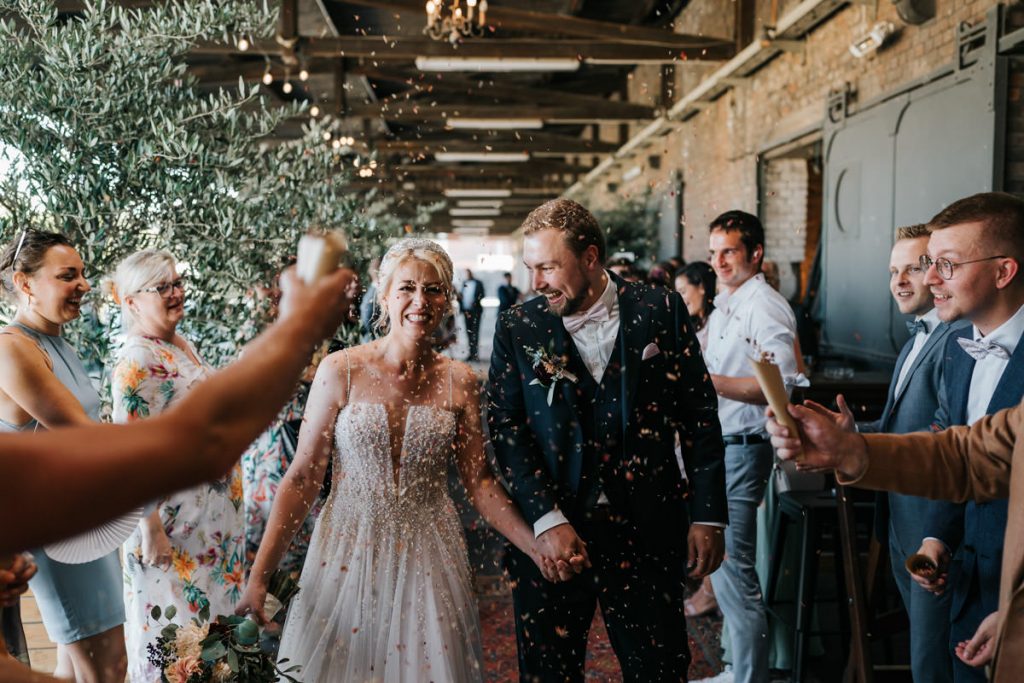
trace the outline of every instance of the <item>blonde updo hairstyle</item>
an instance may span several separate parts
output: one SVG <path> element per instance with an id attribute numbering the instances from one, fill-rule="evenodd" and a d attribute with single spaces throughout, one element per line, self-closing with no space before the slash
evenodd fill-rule
<path id="1" fill-rule="evenodd" d="M 135 295 L 144 289 L 166 280 L 168 273 L 176 273 L 177 262 L 173 255 L 165 250 L 146 249 L 134 253 L 122 260 L 112 275 L 106 278 L 103 283 L 104 291 L 120 306 L 125 327 L 130 328 L 137 322 L 136 317 L 128 302 L 128 297 Z"/>
<path id="2" fill-rule="evenodd" d="M 447 252 L 436 242 L 421 238 L 404 238 L 392 245 L 380 261 L 376 295 L 379 309 L 373 323 L 375 328 L 384 333 L 388 332 L 389 324 L 386 302 L 395 272 L 400 265 L 411 259 L 419 260 L 432 266 L 438 274 L 445 292 L 446 310 L 442 323 L 451 313 L 453 298 L 453 264 Z"/>

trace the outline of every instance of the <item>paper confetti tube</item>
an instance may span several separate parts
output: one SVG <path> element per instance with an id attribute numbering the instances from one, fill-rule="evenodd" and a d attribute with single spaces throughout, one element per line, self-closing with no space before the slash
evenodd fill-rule
<path id="1" fill-rule="evenodd" d="M 337 269 L 343 256 L 347 253 L 347 241 L 343 232 L 339 230 L 335 230 L 321 234 L 308 233 L 299 240 L 296 269 L 299 277 L 308 284 L 312 283 Z"/>
<path id="2" fill-rule="evenodd" d="M 795 422 L 788 412 L 787 407 L 789 403 L 789 398 L 778 366 L 771 362 L 749 358 L 760 387 L 778 421 L 789 429 L 791 434 L 798 435 L 799 431 Z M 798 454 L 797 460 L 801 459 Z"/>

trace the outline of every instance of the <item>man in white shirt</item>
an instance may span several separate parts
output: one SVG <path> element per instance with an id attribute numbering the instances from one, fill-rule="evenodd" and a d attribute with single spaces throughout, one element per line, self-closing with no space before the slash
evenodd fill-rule
<path id="1" fill-rule="evenodd" d="M 724 467 L 716 398 L 685 308 L 678 294 L 626 282 L 604 269 L 605 237 L 591 213 L 575 202 L 559 198 L 537 208 L 525 219 L 523 259 L 538 297 L 502 313 L 497 326 L 488 384 L 490 433 L 499 464 L 525 519 L 533 525 L 540 554 L 555 561 L 541 570 L 524 554 L 510 547 L 504 563 L 512 579 L 521 680 L 582 681 L 588 630 L 596 607 L 600 606 L 626 681 L 685 681 L 689 660 L 684 608 L 684 576 L 704 577 L 721 563 L 726 512 Z M 689 484 L 683 482 L 674 449 L 677 434 L 682 442 Z"/>
<path id="2" fill-rule="evenodd" d="M 711 578 L 715 593 L 732 638 L 733 667 L 713 680 L 749 683 L 769 681 L 767 617 L 755 568 L 756 540 L 756 509 L 761 502 L 773 464 L 773 450 L 765 434 L 764 398 L 749 362 L 750 357 L 771 358 L 790 385 L 800 381 L 795 355 L 796 319 L 787 301 L 766 282 L 760 268 L 764 257 L 764 230 L 758 218 L 743 211 L 729 211 L 716 218 L 710 225 L 710 262 L 717 275 L 720 294 L 715 298 L 715 308 L 708 320 L 708 340 L 705 358 L 717 395 L 725 449 L 729 526 L 725 534 L 727 558 Z"/>

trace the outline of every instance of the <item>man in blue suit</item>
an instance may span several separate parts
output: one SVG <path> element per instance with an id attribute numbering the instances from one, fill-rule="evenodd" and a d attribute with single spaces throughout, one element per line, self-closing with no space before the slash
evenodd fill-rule
<path id="1" fill-rule="evenodd" d="M 557 199 L 538 207 L 525 219 L 523 259 L 539 297 L 502 313 L 496 329 L 488 387 L 490 432 L 497 459 L 523 517 L 533 526 L 538 546 L 555 564 L 539 569 L 523 554 L 511 548 L 505 558 L 513 589 L 521 681 L 583 681 L 588 629 L 599 604 L 626 682 L 686 681 L 689 658 L 684 609 L 684 579 L 689 565 L 691 576 L 701 577 L 715 570 L 723 559 L 723 528 L 727 520 L 722 434 L 716 412 L 717 401 L 683 302 L 679 295 L 624 281 L 604 269 L 605 247 L 602 231 L 589 211 L 571 200 Z M 673 447 L 679 435 L 689 482 L 682 479 Z"/>
<path id="2" fill-rule="evenodd" d="M 911 336 L 904 345 L 897 360 L 882 416 L 876 422 L 859 425 L 861 432 L 905 433 L 929 430 L 938 407 L 946 342 L 953 331 L 966 325 L 961 322 L 947 323 L 940 320 L 919 258 L 927 252 L 930 230 L 924 224 L 898 228 L 890 259 L 890 290 L 901 313 L 915 317 L 907 323 Z M 889 515 L 888 533 L 892 571 L 910 620 L 911 669 L 915 682 L 947 683 L 953 680 L 952 659 L 948 651 L 951 594 L 936 595 L 913 582 L 905 566 L 906 558 L 918 550 L 924 535 L 924 523 L 932 506 L 942 505 L 921 497 L 890 493 L 888 497 Z M 853 420 L 839 396 L 848 425 Z"/>
<path id="3" fill-rule="evenodd" d="M 943 386 L 933 428 L 936 432 L 952 425 L 968 425 L 999 410 L 1021 403 L 1024 392 L 1024 277 L 1020 268 L 1024 258 L 1024 200 L 1004 193 L 982 193 L 956 201 L 930 220 L 931 238 L 921 267 L 927 267 L 925 282 L 930 286 L 939 316 L 944 321 L 962 319 L 973 324 L 950 333 L 944 348 Z M 997 610 L 1004 537 L 1007 520 L 1007 500 L 982 503 L 938 504 L 931 507 L 924 531 L 925 538 L 918 552 L 930 557 L 939 569 L 931 580 L 915 575 L 914 579 L 927 589 L 940 594 L 949 588 L 952 595 L 950 637 L 951 649 L 972 637 L 985 617 Z M 983 671 L 954 658 L 954 681 L 986 681 Z"/>

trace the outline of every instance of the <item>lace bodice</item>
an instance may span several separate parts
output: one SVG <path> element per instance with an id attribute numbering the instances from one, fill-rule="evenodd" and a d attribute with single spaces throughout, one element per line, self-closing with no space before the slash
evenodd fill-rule
<path id="1" fill-rule="evenodd" d="M 354 506 L 373 515 L 391 516 L 415 508 L 427 511 L 448 503 L 447 482 L 448 465 L 453 454 L 456 423 L 455 415 L 449 410 L 427 405 L 413 405 L 408 408 L 396 476 L 391 449 L 390 431 L 386 407 L 382 404 L 354 402 L 345 406 L 339 414 L 335 429 L 334 479 L 332 487 L 340 499 L 335 505 Z"/>

